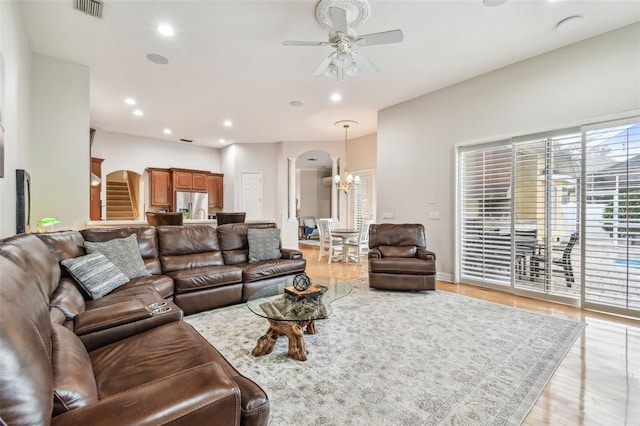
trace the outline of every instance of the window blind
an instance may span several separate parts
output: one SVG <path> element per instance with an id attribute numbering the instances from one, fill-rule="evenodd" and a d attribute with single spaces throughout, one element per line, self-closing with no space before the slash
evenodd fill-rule
<path id="1" fill-rule="evenodd" d="M 638 316 L 640 312 L 640 121 L 632 120 L 586 128 L 584 132 L 585 148 L 585 188 L 586 208 L 585 229 L 586 237 L 584 254 L 585 260 L 585 304 L 620 313 Z"/>

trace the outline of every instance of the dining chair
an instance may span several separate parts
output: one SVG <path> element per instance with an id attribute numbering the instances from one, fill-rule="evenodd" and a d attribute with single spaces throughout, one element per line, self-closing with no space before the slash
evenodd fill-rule
<path id="1" fill-rule="evenodd" d="M 332 260 L 342 255 L 344 249 L 344 241 L 340 238 L 333 237 L 330 232 L 333 228 L 331 219 L 317 219 L 317 226 L 319 234 L 320 250 L 318 261 L 326 254 L 328 255 L 328 263 L 331 264 Z"/>
<path id="2" fill-rule="evenodd" d="M 184 217 L 181 212 L 146 212 L 146 217 L 148 225 L 153 226 L 178 225 L 183 225 L 183 221 Z"/>
<path id="3" fill-rule="evenodd" d="M 362 256 L 367 255 L 369 251 L 369 229 L 370 225 L 374 223 L 374 220 L 368 219 L 363 219 L 360 226 L 359 233 L 357 239 L 348 241 L 344 243 L 345 248 L 348 252 L 351 249 L 355 250 L 355 255 L 359 264 L 361 264 L 361 260 Z"/>
<path id="4" fill-rule="evenodd" d="M 562 256 L 559 258 L 552 258 L 552 265 L 562 267 L 566 282 L 567 287 L 571 287 L 575 282 L 571 260 L 571 253 L 574 247 L 579 242 L 579 234 L 576 232 L 571 234 L 569 241 L 562 251 Z M 540 263 L 545 263 L 546 259 L 544 252 L 544 247 L 540 247 L 539 254 L 535 254 L 530 257 L 531 267 L 531 275 L 534 276 L 539 277 L 540 273 Z"/>

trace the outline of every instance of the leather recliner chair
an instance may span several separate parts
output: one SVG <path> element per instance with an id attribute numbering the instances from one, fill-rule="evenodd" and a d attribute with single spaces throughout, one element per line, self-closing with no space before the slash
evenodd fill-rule
<path id="1" fill-rule="evenodd" d="M 426 240 L 424 226 L 420 224 L 386 224 L 371 224 L 369 232 L 369 287 L 388 290 L 404 290 L 415 291 L 436 289 L 436 254 L 426 249 Z"/>

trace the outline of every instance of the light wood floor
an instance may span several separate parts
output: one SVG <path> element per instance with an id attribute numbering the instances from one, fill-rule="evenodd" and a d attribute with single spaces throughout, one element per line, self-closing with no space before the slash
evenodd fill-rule
<path id="1" fill-rule="evenodd" d="M 557 304 L 469 286 L 437 282 L 438 289 L 492 302 L 562 318 L 584 322 L 588 324 L 584 332 L 578 338 L 556 371 L 523 424 L 532 426 L 547 425 L 640 425 L 640 320 L 619 317 Z M 343 279 L 353 279 L 367 274 L 366 260 L 360 265 L 353 263 L 344 264 L 339 262 L 328 265 L 325 257 L 318 263 L 318 248 L 301 244 L 301 248 L 307 261 L 307 272 L 311 275 L 330 276 Z"/>

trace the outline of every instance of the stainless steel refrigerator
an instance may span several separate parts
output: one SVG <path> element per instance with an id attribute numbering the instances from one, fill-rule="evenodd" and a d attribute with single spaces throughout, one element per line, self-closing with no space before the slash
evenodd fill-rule
<path id="1" fill-rule="evenodd" d="M 176 211 L 181 212 L 187 212 L 187 219 L 208 219 L 208 193 L 194 192 L 176 192 Z"/>

